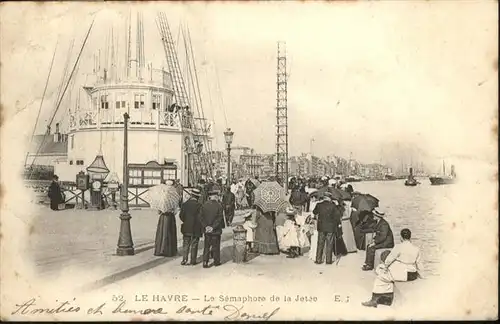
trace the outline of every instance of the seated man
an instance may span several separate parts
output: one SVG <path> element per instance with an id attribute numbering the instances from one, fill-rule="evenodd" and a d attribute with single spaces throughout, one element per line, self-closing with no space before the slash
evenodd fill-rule
<path id="1" fill-rule="evenodd" d="M 387 221 L 382 218 L 386 215 L 376 209 L 372 211 L 375 222 L 374 229 L 375 235 L 373 241 L 367 246 L 366 253 L 365 263 L 362 268 L 363 271 L 373 270 L 374 266 L 375 258 L 375 254 L 377 249 L 390 248 L 394 248 L 394 239 L 392 231 Z"/>
<path id="2" fill-rule="evenodd" d="M 417 272 L 422 269 L 420 262 L 420 249 L 411 243 L 411 231 L 406 228 L 401 231 L 401 244 L 396 245 L 391 251 L 384 251 L 381 256 L 382 263 L 377 267 L 376 272 L 377 276 L 374 283 L 371 300 L 361 304 L 368 307 L 377 307 L 378 304 L 391 305 L 394 297 L 393 290 L 395 281 L 412 281 L 417 279 L 421 275 Z"/>
<path id="3" fill-rule="evenodd" d="M 385 262 L 385 265 L 390 269 L 395 281 L 412 281 L 416 279 L 420 276 L 419 272 L 422 268 L 420 260 L 420 249 L 411 242 L 411 232 L 407 227 L 401 231 L 401 243 L 397 245 L 392 249 Z"/>

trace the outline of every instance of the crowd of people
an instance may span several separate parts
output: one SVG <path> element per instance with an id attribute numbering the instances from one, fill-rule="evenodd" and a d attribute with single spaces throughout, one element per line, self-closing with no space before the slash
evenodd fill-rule
<path id="1" fill-rule="evenodd" d="M 181 230 L 183 238 L 182 260 L 180 265 L 197 265 L 199 239 L 204 238 L 203 259 L 203 268 L 221 265 L 220 252 L 221 237 L 224 227 L 233 225 L 235 210 L 250 208 L 250 212 L 245 215 L 242 225 L 246 232 L 246 241 L 247 253 L 274 255 L 285 253 L 288 258 L 296 258 L 301 256 L 307 251 L 309 259 L 317 264 L 332 264 L 349 253 L 361 251 L 365 251 L 365 259 L 361 269 L 365 271 L 375 271 L 376 277 L 373 286 L 371 299 L 362 305 L 369 307 L 376 307 L 381 304 L 390 306 L 394 299 L 394 282 L 417 280 L 421 275 L 420 249 L 411 242 L 412 234 L 410 229 L 405 228 L 400 231 L 400 244 L 395 244 L 393 232 L 385 214 L 377 208 L 357 210 L 351 204 L 353 199 L 362 194 L 355 191 L 352 186 L 327 177 L 318 179 L 302 179 L 292 178 L 288 185 L 291 189 L 287 206 L 282 210 L 275 212 L 263 212 L 261 208 L 255 205 L 253 192 L 259 184 L 258 178 L 234 181 L 228 186 L 223 186 L 221 179 L 214 181 L 210 179 L 200 182 L 197 188 L 192 188 L 186 191 L 178 181 L 167 180 L 165 184 L 174 187 L 180 198 L 184 196 L 184 192 L 188 192 L 187 200 L 179 199 Z M 175 211 L 160 212 L 155 241 L 154 255 L 170 257 L 177 256 L 177 229 Z M 51 202 L 51 209 L 56 210 L 63 199 L 56 175 L 47 192 Z M 332 195 L 330 187 L 345 192 L 341 199 Z M 285 220 L 282 225 L 277 225 L 277 216 L 284 216 Z M 375 267 L 377 257 L 380 264 Z M 211 258 L 213 263 L 209 264 Z"/>
<path id="2" fill-rule="evenodd" d="M 220 252 L 221 237 L 224 227 L 233 225 L 233 220 L 236 209 L 250 209 L 249 213 L 245 214 L 242 225 L 246 232 L 246 241 L 247 253 L 255 253 L 269 255 L 286 254 L 288 258 L 296 258 L 302 256 L 308 248 L 308 259 L 317 264 L 333 264 L 349 253 L 361 251 L 365 251 L 365 259 L 361 269 L 365 271 L 375 271 L 376 277 L 373 286 L 371 299 L 362 305 L 375 308 L 378 304 L 391 305 L 394 299 L 394 282 L 413 281 L 421 276 L 420 250 L 411 242 L 412 234 L 409 228 L 404 228 L 400 233 L 400 244 L 395 244 L 393 232 L 385 214 L 377 208 L 357 210 L 350 204 L 360 194 L 352 186 L 327 177 L 316 179 L 302 179 L 292 178 L 288 185 L 291 189 L 288 203 L 283 210 L 272 212 L 265 212 L 254 203 L 254 191 L 259 185 L 258 178 L 234 181 L 228 186 L 223 186 L 221 179 L 214 181 L 210 179 L 200 182 L 197 188 L 192 188 L 186 191 L 178 181 L 167 180 L 165 184 L 174 187 L 180 198 L 184 196 L 184 192 L 188 192 L 186 201 L 179 200 L 181 231 L 183 238 L 182 260 L 181 265 L 197 265 L 199 240 L 204 237 L 203 268 L 221 265 Z M 172 257 L 177 255 L 177 229 L 175 211 L 160 212 L 155 241 L 154 255 Z M 51 209 L 58 210 L 57 206 L 62 200 L 58 180 L 55 175 L 47 194 L 51 200 Z M 332 195 L 330 188 L 343 191 L 342 198 Z M 282 225 L 277 225 L 277 216 L 284 216 L 285 220 Z M 377 257 L 380 263 L 375 267 Z M 209 264 L 211 258 L 213 263 Z"/>
<path id="3" fill-rule="evenodd" d="M 411 281 L 419 278 L 421 269 L 419 248 L 411 243 L 411 231 L 406 228 L 401 231 L 401 243 L 396 245 L 393 233 L 384 213 L 377 208 L 359 211 L 351 206 L 351 200 L 360 194 L 350 185 L 341 183 L 327 177 L 317 179 L 291 179 L 289 185 L 291 189 L 288 206 L 284 210 L 276 212 L 265 212 L 253 204 L 254 198 L 253 192 L 258 185 L 258 179 L 248 179 L 244 181 L 233 181 L 230 186 L 224 187 L 220 181 L 209 181 L 190 191 L 190 198 L 181 205 L 180 218 L 183 223 L 181 229 L 184 239 L 182 265 L 195 265 L 199 239 L 204 235 L 203 268 L 210 267 L 209 261 L 212 257 L 214 266 L 220 266 L 220 238 L 224 227 L 232 224 L 235 210 L 251 207 L 251 212 L 245 214 L 243 226 L 246 230 L 247 252 L 268 255 L 286 254 L 288 258 L 296 258 L 301 256 L 307 251 L 309 259 L 318 264 L 333 264 L 351 252 L 365 251 L 365 262 L 360 268 L 364 271 L 375 271 L 376 275 L 372 291 L 372 298 L 362 305 L 374 308 L 381 304 L 391 305 L 394 298 L 394 283 L 400 281 Z M 326 189 L 330 187 L 345 191 L 347 195 L 342 199 L 335 197 Z M 277 225 L 277 219 L 279 215 L 287 217 L 282 225 Z M 375 258 L 379 258 L 379 265 L 375 268 Z M 322 192 L 318 196 L 310 191 Z"/>

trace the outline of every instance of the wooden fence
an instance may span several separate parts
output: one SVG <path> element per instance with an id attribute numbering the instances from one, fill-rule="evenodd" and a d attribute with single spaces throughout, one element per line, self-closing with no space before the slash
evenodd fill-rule
<path id="1" fill-rule="evenodd" d="M 66 206 L 79 206 L 84 200 L 86 205 L 90 205 L 90 199 L 88 190 L 83 196 L 81 190 L 77 189 L 75 182 L 60 182 Z M 149 203 L 146 201 L 145 196 L 148 190 L 153 185 L 131 185 L 128 189 L 128 199 L 130 208 L 149 208 Z M 26 180 L 25 183 L 26 187 L 31 188 L 36 192 L 36 202 L 46 204 L 50 203 L 47 195 L 48 193 L 48 188 L 51 182 L 50 180 Z M 103 195 L 108 204 L 111 204 L 112 198 L 112 193 L 105 185 L 103 188 Z M 121 196 L 119 190 L 115 195 L 115 200 L 119 207 Z M 183 188 L 187 190 L 191 188 Z M 186 192 L 184 192 L 184 196 L 186 196 Z"/>

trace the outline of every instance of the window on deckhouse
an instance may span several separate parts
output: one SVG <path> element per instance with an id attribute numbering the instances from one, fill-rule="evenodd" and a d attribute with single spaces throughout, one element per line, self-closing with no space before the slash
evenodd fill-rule
<path id="1" fill-rule="evenodd" d="M 134 97 L 134 108 L 137 109 L 141 108 L 142 110 L 145 106 L 145 95 L 143 94 L 135 94 Z"/>
<path id="2" fill-rule="evenodd" d="M 116 100 L 116 109 L 125 108 L 126 106 L 126 102 L 123 94 L 118 94 Z"/>
<path id="3" fill-rule="evenodd" d="M 101 109 L 107 109 L 109 108 L 108 95 L 101 95 Z"/>
<path id="4" fill-rule="evenodd" d="M 154 96 L 153 94 L 152 109 L 155 110 L 160 110 L 161 108 L 161 95 L 159 94 L 155 94 Z"/>

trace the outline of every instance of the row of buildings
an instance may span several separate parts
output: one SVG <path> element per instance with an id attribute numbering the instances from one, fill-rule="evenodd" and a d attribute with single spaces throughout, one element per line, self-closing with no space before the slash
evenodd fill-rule
<path id="1" fill-rule="evenodd" d="M 391 173 L 391 169 L 381 164 L 363 164 L 353 159 L 347 159 L 337 156 L 331 155 L 324 158 L 304 153 L 299 156 L 293 156 L 289 158 L 288 168 L 289 176 L 300 176 L 307 177 L 339 174 L 345 176 L 356 176 L 362 178 L 382 178 L 387 174 Z M 253 149 L 246 147 L 237 147 L 232 149 L 231 154 L 231 177 L 237 179 L 245 177 L 253 177 L 266 178 L 274 175 L 275 171 L 275 154 L 262 154 L 256 153 Z M 212 153 L 215 177 L 227 177 L 227 152 L 219 151 Z"/>

